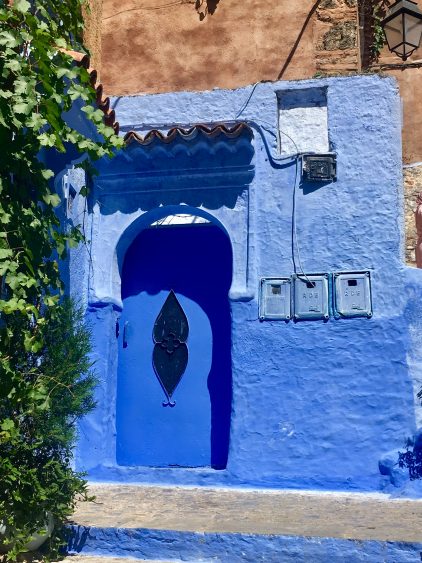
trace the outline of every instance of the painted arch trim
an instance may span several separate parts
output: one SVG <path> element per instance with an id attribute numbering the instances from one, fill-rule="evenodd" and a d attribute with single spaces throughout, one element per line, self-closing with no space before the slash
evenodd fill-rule
<path id="1" fill-rule="evenodd" d="M 233 262 L 233 277 L 229 295 L 230 300 L 248 300 L 253 299 L 255 291 L 254 284 L 250 282 L 251 277 L 249 273 L 250 265 L 251 242 L 248 228 L 249 206 L 249 195 L 246 191 L 234 209 L 223 207 L 211 211 L 201 208 L 197 208 L 187 205 L 164 206 L 147 212 L 140 210 L 129 215 L 121 214 L 117 217 L 113 215 L 102 215 L 99 206 L 95 205 L 91 241 L 93 258 L 92 263 L 89 290 L 89 302 L 90 306 L 109 304 L 120 310 L 122 306 L 121 291 L 121 275 L 124 256 L 130 245 L 138 234 L 153 223 L 169 215 L 188 214 L 201 217 L 222 229 L 228 237 L 232 248 Z"/>

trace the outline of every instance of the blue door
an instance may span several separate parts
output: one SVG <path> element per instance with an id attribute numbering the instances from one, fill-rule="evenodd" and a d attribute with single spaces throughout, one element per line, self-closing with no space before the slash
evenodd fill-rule
<path id="1" fill-rule="evenodd" d="M 141 232 L 126 253 L 122 274 L 123 311 L 119 323 L 119 354 L 116 421 L 117 429 L 117 461 L 120 465 L 135 466 L 173 466 L 188 467 L 211 466 L 217 469 L 226 467 L 229 443 L 231 400 L 231 332 L 228 293 L 232 276 L 232 261 L 230 241 L 222 230 L 209 224 L 152 227 Z"/>

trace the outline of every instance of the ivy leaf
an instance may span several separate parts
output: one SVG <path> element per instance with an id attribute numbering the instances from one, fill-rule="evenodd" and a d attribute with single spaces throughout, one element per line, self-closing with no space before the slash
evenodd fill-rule
<path id="1" fill-rule="evenodd" d="M 38 130 L 40 129 L 48 123 L 47 120 L 44 119 L 41 114 L 37 113 L 31 113 L 31 114 L 27 120 L 26 119 L 25 125 L 28 127 Z"/>
<path id="2" fill-rule="evenodd" d="M 22 13 L 25 13 L 30 9 L 31 5 L 27 0 L 14 0 L 13 4 L 13 8 L 18 11 Z"/>
<path id="3" fill-rule="evenodd" d="M 13 105 L 13 110 L 15 113 L 28 115 L 32 110 L 33 109 L 35 104 L 30 102 L 20 102 Z"/>
<path id="4" fill-rule="evenodd" d="M 55 143 L 55 137 L 56 136 L 45 133 L 43 133 L 38 136 L 38 140 L 39 142 L 42 146 L 53 147 Z"/>
<path id="5" fill-rule="evenodd" d="M 10 267 L 11 263 L 11 261 L 8 261 L 6 260 L 0 263 L 0 276 L 4 276 L 8 271 Z"/>
<path id="6" fill-rule="evenodd" d="M 14 421 L 9 418 L 8 418 L 4 420 L 3 421 L 0 426 L 1 429 L 6 431 L 13 430 L 15 426 L 15 425 Z"/>
<path id="7" fill-rule="evenodd" d="M 9 257 L 13 255 L 13 251 L 10 249 L 1 249 L 0 247 L 0 259 L 4 259 Z"/>
<path id="8" fill-rule="evenodd" d="M 79 242 L 79 241 L 73 238 L 69 238 L 68 240 L 68 244 L 70 248 L 76 248 L 78 246 Z"/>
<path id="9" fill-rule="evenodd" d="M 43 196 L 43 198 L 44 202 L 48 205 L 50 205 L 53 207 L 57 207 L 61 202 L 60 196 L 57 194 L 47 194 Z"/>
<path id="10" fill-rule="evenodd" d="M 21 68 L 21 62 L 17 59 L 11 59 L 13 60 L 9 60 L 4 64 L 5 68 L 9 69 L 13 72 L 18 72 Z M 0 45 L 2 44 L 1 41 L 1 35 L 0 38 Z"/>
<path id="11" fill-rule="evenodd" d="M 43 178 L 47 180 L 53 177 L 54 176 L 54 172 L 52 170 L 48 169 L 43 169 L 42 171 L 41 169 L 41 173 L 43 177 Z M 60 197 L 59 199 L 59 203 L 60 203 Z M 58 203 L 56 204 L 57 206 L 58 204 Z M 57 197 L 59 197 L 58 195 Z"/>
<path id="12" fill-rule="evenodd" d="M 65 49 L 67 48 L 67 42 L 63 39 L 65 38 L 57 37 L 55 41 L 56 45 L 60 48 Z"/>
<path id="13" fill-rule="evenodd" d="M 6 224 L 10 223 L 11 217 L 11 215 L 2 209 L 0 207 L 0 222 L 4 224 Z"/>
<path id="14" fill-rule="evenodd" d="M 0 33 L 0 45 L 6 45 L 12 48 L 18 46 L 20 42 L 15 35 L 8 31 L 3 31 L 1 32 Z"/>

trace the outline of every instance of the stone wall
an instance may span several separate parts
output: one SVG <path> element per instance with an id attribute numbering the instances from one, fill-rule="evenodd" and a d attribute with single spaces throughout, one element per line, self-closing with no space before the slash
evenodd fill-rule
<path id="1" fill-rule="evenodd" d="M 405 246 L 406 263 L 412 266 L 416 266 L 415 261 L 415 252 L 416 236 L 415 219 L 414 215 L 416 208 L 416 198 L 418 193 L 422 191 L 422 165 L 419 166 L 405 167 L 403 171 L 405 202 L 405 210 L 406 248 Z"/>
<path id="2" fill-rule="evenodd" d="M 342 74 L 359 71 L 360 67 L 358 52 L 358 31 L 357 0 L 323 0 L 318 7 L 314 24 L 314 39 L 317 73 L 326 74 Z"/>

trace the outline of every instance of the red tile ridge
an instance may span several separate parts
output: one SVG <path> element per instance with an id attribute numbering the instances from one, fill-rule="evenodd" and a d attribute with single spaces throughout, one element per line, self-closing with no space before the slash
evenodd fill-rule
<path id="1" fill-rule="evenodd" d="M 104 114 L 104 120 L 105 124 L 113 128 L 116 135 L 119 133 L 119 124 L 116 120 L 114 110 L 110 110 L 110 99 L 107 97 L 103 98 L 103 87 L 101 83 L 97 83 L 98 79 L 98 72 L 90 67 L 90 58 L 88 54 L 70 50 L 63 50 L 61 51 L 71 56 L 76 63 L 84 68 L 89 72 L 91 85 L 94 89 L 96 93 L 96 103 L 98 107 Z"/>
<path id="2" fill-rule="evenodd" d="M 237 138 L 242 132 L 246 130 L 250 132 L 251 128 L 244 122 L 239 122 L 231 126 L 221 123 L 210 126 L 203 124 L 196 124 L 186 129 L 181 127 L 174 127 L 164 133 L 157 129 L 153 129 L 147 133 L 143 137 L 134 131 L 128 132 L 124 137 L 125 144 L 129 144 L 135 142 L 142 145 L 147 145 L 151 143 L 156 139 L 167 144 L 172 142 L 178 137 L 188 140 L 192 136 L 197 133 L 201 133 L 210 138 L 216 137 L 222 134 L 229 138 Z"/>

